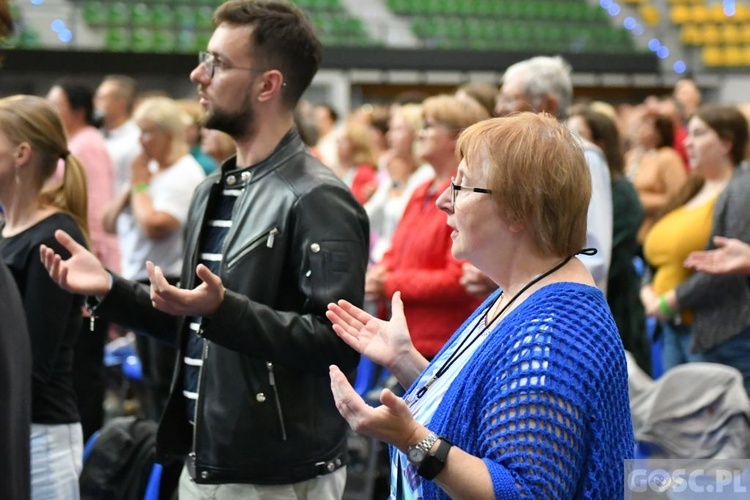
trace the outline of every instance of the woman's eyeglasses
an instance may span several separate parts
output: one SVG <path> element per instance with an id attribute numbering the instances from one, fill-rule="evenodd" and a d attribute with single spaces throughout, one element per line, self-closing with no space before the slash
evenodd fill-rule
<path id="1" fill-rule="evenodd" d="M 455 207 L 455 203 L 458 192 L 462 190 L 484 194 L 491 194 L 492 192 L 491 190 L 483 188 L 469 187 L 456 184 L 455 178 L 451 178 L 451 202 L 453 207 Z"/>

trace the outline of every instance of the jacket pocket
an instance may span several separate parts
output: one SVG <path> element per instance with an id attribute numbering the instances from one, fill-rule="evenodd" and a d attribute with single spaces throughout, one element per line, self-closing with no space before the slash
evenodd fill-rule
<path id="1" fill-rule="evenodd" d="M 364 275 L 362 270 L 358 270 L 355 259 L 357 254 L 350 242 L 340 241 L 321 241 L 309 244 L 309 269 L 306 274 L 306 278 L 309 285 L 309 295 L 305 305 L 313 310 L 325 311 L 328 303 L 344 298 L 351 300 L 356 300 L 351 294 L 351 287 L 356 281 L 358 287 L 364 283 Z M 361 282 L 355 278 L 358 274 L 362 274 Z"/>
<path id="2" fill-rule="evenodd" d="M 276 236 L 278 236 L 280 232 L 277 226 L 263 232 L 257 237 L 252 240 L 227 261 L 227 269 L 230 269 L 250 253 L 263 245 L 267 248 L 273 248 Z"/>
<path id="3" fill-rule="evenodd" d="M 279 421 L 282 439 L 283 441 L 287 441 L 287 436 L 283 414 L 281 404 L 278 388 L 275 378 L 273 363 L 267 360 L 266 365 L 268 373 L 269 384 L 273 391 L 277 415 Z"/>

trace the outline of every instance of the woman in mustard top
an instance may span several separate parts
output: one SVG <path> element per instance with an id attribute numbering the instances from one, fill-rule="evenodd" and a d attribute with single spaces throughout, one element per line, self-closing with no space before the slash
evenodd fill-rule
<path id="1" fill-rule="evenodd" d="M 652 281 L 643 289 L 647 293 L 651 290 L 659 296 L 671 290 L 688 278 L 693 271 L 683 266 L 683 262 L 692 251 L 703 249 L 706 245 L 711 231 L 713 210 L 716 199 L 716 192 L 711 197 L 679 206 L 662 217 L 647 234 L 644 244 L 644 255 L 654 270 Z M 700 356 L 690 352 L 690 328 L 693 318 L 692 311 L 684 310 L 671 317 L 660 319 L 659 323 L 663 337 L 662 362 L 664 370 L 689 361 L 700 361 Z M 643 305 L 647 308 L 647 299 Z"/>
<path id="2" fill-rule="evenodd" d="M 707 248 L 713 235 L 731 232 L 731 236 L 743 239 L 748 237 L 750 226 L 747 210 L 750 196 L 750 177 L 737 168 L 743 157 L 748 138 L 748 123 L 736 108 L 727 106 L 704 106 L 690 119 L 686 143 L 692 174 L 685 186 L 670 204 L 666 213 L 651 229 L 644 243 L 644 255 L 655 271 L 651 282 L 643 287 L 641 296 L 646 312 L 659 320 L 664 336 L 663 359 L 665 370 L 686 361 L 707 360 L 733 365 L 737 364 L 714 352 L 721 344 L 742 332 L 750 323 L 750 308 L 740 303 L 748 292 L 746 285 L 737 288 L 724 277 L 707 275 L 684 267 L 683 262 L 691 252 Z M 750 356 L 750 330 L 747 345 Z M 747 371 L 750 378 L 750 363 Z"/>

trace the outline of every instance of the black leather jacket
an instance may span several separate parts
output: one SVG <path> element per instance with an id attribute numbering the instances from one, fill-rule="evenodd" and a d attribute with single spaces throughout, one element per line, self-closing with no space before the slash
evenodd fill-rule
<path id="1" fill-rule="evenodd" d="M 245 188 L 235 204 L 233 224 L 224 244 L 220 276 L 226 289 L 226 297 L 212 318 L 204 318 L 200 334 L 206 339 L 198 390 L 199 394 L 194 428 L 189 424 L 182 389 L 183 353 L 187 322 L 156 311 L 150 305 L 147 290 L 115 276 L 113 288 L 98 310 L 112 319 L 152 332 L 155 336 L 178 327 L 180 351 L 169 398 L 158 433 L 158 455 L 187 454 L 190 472 L 198 483 L 289 484 L 335 470 L 346 462 L 346 423 L 338 413 L 330 390 L 329 365 L 336 364 L 350 374 L 355 370 L 359 355 L 337 338 L 324 314 L 328 303 L 343 298 L 357 304 L 363 301 L 369 230 L 366 214 L 343 183 L 308 151 L 293 128 L 266 160 L 249 168 L 238 170 L 232 158 L 198 187 L 190 208 L 181 286 L 188 289 L 196 287 L 197 246 L 207 205 L 213 191 Z"/>

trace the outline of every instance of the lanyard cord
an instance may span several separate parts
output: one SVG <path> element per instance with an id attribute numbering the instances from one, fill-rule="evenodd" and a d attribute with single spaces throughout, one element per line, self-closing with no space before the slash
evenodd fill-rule
<path id="1" fill-rule="evenodd" d="M 439 368 L 428 382 L 416 392 L 417 399 L 422 398 L 431 385 L 445 373 L 451 365 L 455 363 L 490 327 L 517 299 L 522 294 L 532 286 L 541 280 L 557 271 L 569 262 L 573 256 L 569 256 L 549 270 L 535 277 L 531 280 L 509 300 L 497 314 L 488 323 L 484 323 L 490 310 L 495 304 L 499 300 L 504 296 L 502 291 L 498 297 L 484 312 L 482 316 L 474 325 L 468 335 L 466 335 L 457 348 L 451 355 L 447 361 Z M 474 332 L 479 324 L 483 324 L 483 328 L 474 336 Z"/>

